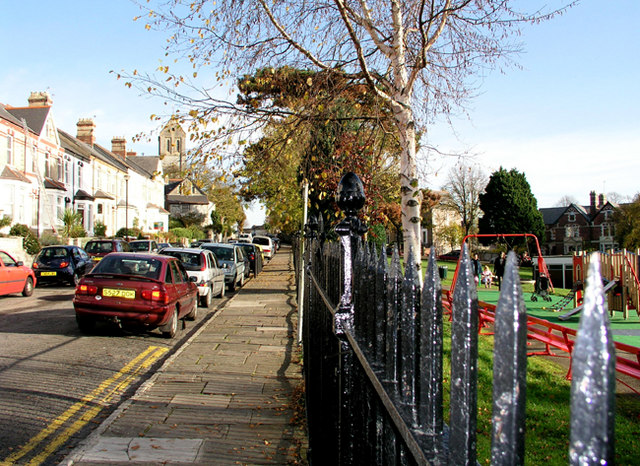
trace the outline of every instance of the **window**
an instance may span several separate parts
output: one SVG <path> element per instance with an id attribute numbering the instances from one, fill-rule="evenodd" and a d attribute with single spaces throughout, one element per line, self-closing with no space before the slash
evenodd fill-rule
<path id="1" fill-rule="evenodd" d="M 47 179 L 51 177 L 51 157 L 50 152 L 47 151 L 45 155 L 45 168 L 44 175 Z"/>
<path id="2" fill-rule="evenodd" d="M 70 161 L 66 160 L 64 162 L 64 183 L 66 184 L 70 184 L 71 180 L 71 175 L 70 171 L 72 166 Z"/>
<path id="3" fill-rule="evenodd" d="M 103 212 L 103 204 L 98 204 L 97 207 L 97 212 L 98 214 L 102 214 Z"/>
<path id="4" fill-rule="evenodd" d="M 78 189 L 82 189 L 82 178 L 83 164 L 82 162 L 78 162 L 77 177 L 77 185 Z"/>
<path id="5" fill-rule="evenodd" d="M 610 220 L 612 216 L 612 212 L 609 210 L 605 210 L 607 211 L 603 211 L 605 221 L 606 220 Z"/>
<path id="6" fill-rule="evenodd" d="M 7 135 L 6 140 L 6 156 L 7 164 L 12 164 L 13 162 L 13 136 L 9 135 Z"/>
<path id="7" fill-rule="evenodd" d="M 171 153 L 171 141 L 168 137 L 166 140 L 166 151 L 169 153 Z"/>
<path id="8" fill-rule="evenodd" d="M 571 222 L 575 222 L 576 219 L 575 212 L 570 212 L 568 215 L 568 221 Z"/>
<path id="9" fill-rule="evenodd" d="M 180 145 L 181 147 L 181 141 L 182 140 L 178 139 L 176 141 L 176 151 L 179 152 L 180 152 L 181 148 Z"/>

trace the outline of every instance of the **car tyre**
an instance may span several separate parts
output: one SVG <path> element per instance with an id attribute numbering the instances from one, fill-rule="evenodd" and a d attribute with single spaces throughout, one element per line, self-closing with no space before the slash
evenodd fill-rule
<path id="1" fill-rule="evenodd" d="M 234 276 L 232 281 L 230 282 L 229 286 L 229 290 L 231 291 L 235 291 L 236 289 L 237 276 L 238 275 Z"/>
<path id="2" fill-rule="evenodd" d="M 76 321 L 79 328 L 82 333 L 90 333 L 94 330 L 95 324 L 95 323 L 91 318 L 83 316 L 80 316 L 76 315 Z"/>
<path id="3" fill-rule="evenodd" d="M 243 273 L 240 278 L 239 286 L 242 287 L 244 286 L 245 281 L 245 277 L 244 273 Z"/>
<path id="4" fill-rule="evenodd" d="M 223 280 L 223 282 L 221 288 L 221 290 L 218 296 L 221 299 L 225 297 L 226 287 Z"/>
<path id="5" fill-rule="evenodd" d="M 22 293 L 23 296 L 28 297 L 32 295 L 34 290 L 33 281 L 32 277 L 28 276 L 25 283 Z"/>
<path id="6" fill-rule="evenodd" d="M 169 322 L 159 328 L 161 332 L 163 337 L 170 339 L 175 337 L 178 331 L 178 310 L 179 309 L 175 308 Z"/>
<path id="7" fill-rule="evenodd" d="M 80 277 L 78 273 L 76 272 L 74 272 L 71 283 L 74 287 L 78 285 L 80 281 Z"/>
<path id="8" fill-rule="evenodd" d="M 212 301 L 212 288 L 213 287 L 209 286 L 209 290 L 207 294 L 203 296 L 200 297 L 199 301 L 199 305 L 204 308 L 210 308 Z M 194 319 L 189 319 L 192 320 L 196 320 Z M 195 309 L 194 312 L 195 314 Z"/>

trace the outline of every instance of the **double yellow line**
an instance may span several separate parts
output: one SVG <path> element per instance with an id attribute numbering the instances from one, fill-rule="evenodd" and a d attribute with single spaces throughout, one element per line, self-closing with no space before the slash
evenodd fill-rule
<path id="1" fill-rule="evenodd" d="M 139 373 L 147 369 L 168 351 L 169 348 L 150 346 L 110 378 L 104 381 L 95 389 L 73 405 L 32 438 L 21 448 L 0 462 L 2 466 L 12 465 L 30 453 L 48 438 L 63 428 L 40 452 L 25 464 L 34 465 L 39 465 L 92 419 L 115 397 L 123 393 Z"/>

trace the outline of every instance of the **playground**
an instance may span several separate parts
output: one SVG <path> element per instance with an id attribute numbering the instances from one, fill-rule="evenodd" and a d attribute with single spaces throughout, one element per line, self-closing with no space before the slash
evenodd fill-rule
<path id="1" fill-rule="evenodd" d="M 532 355 L 564 356 L 572 360 L 572 351 L 579 324 L 586 272 L 592 256 L 584 253 L 573 255 L 573 287 L 569 289 L 554 289 L 545 261 L 541 254 L 537 239 L 534 235 L 523 234 L 507 236 L 522 236 L 535 242 L 537 255 L 532 258 L 537 267 L 531 275 L 534 284 L 523 282 L 523 295 L 528 317 L 528 338 L 543 344 L 545 350 L 528 353 Z M 640 380 L 640 315 L 638 306 L 640 299 L 640 283 L 638 279 L 639 255 L 628 251 L 613 251 L 598 254 L 606 303 L 609 313 L 610 327 L 617 355 L 616 369 L 619 373 Z M 499 296 L 499 290 L 495 281 L 488 289 L 479 279 L 478 289 L 480 333 L 491 333 L 488 329 L 492 325 Z M 456 264 L 450 286 L 447 279 L 443 283 L 443 303 L 446 309 L 450 309 L 451 297 L 457 278 L 459 260 Z M 481 235 L 469 235 L 463 240 L 462 247 L 470 237 Z M 566 376 L 571 379 L 571 363 Z"/>

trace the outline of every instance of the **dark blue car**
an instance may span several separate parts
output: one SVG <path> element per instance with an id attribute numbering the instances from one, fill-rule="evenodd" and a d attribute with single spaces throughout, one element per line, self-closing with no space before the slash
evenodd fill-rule
<path id="1" fill-rule="evenodd" d="M 81 247 L 70 245 L 45 246 L 38 254 L 34 260 L 32 268 L 36 276 L 38 285 L 45 283 L 68 283 L 74 286 L 78 283 L 81 277 L 92 270 L 94 264 L 89 255 Z"/>

